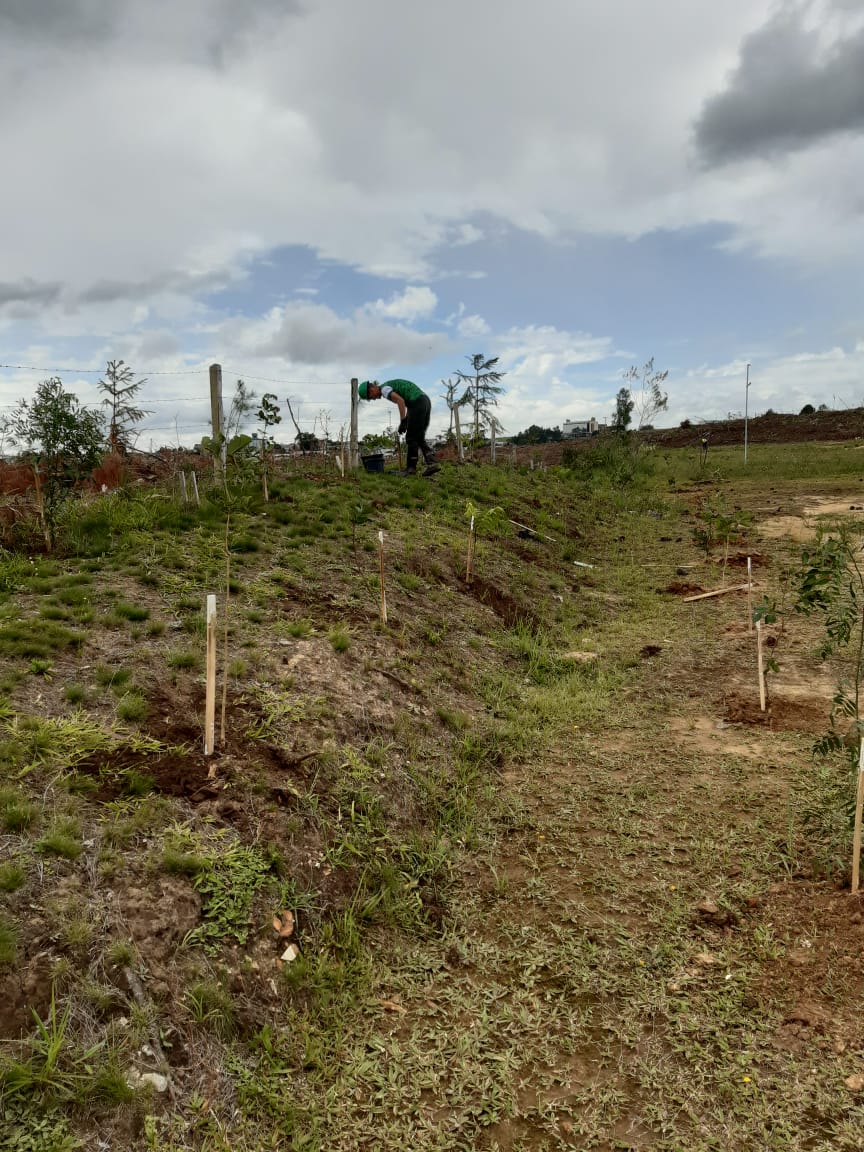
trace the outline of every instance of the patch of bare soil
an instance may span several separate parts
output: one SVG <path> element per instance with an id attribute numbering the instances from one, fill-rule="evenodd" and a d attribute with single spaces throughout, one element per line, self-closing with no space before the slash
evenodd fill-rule
<path id="1" fill-rule="evenodd" d="M 480 602 L 489 607 L 509 627 L 514 627 L 520 620 L 533 625 L 538 623 L 536 615 L 529 609 L 492 583 L 479 576 L 474 576 L 469 584 L 463 581 L 463 588 Z"/>
<path id="2" fill-rule="evenodd" d="M 37 1012 L 43 1020 L 49 1012 L 53 979 L 50 960 L 47 955 L 33 955 L 10 970 L 0 973 L 0 1039 L 16 1039 L 23 1033 L 30 1032 L 33 1026 L 33 1011 Z"/>
<path id="3" fill-rule="evenodd" d="M 673 581 L 664 588 L 658 590 L 659 592 L 664 593 L 683 596 L 700 594 L 706 590 L 701 585 L 678 581 Z"/>
<path id="4" fill-rule="evenodd" d="M 731 723 L 760 726 L 773 730 L 796 731 L 817 734 L 824 731 L 829 723 L 830 703 L 820 699 L 797 698 L 793 699 L 773 698 L 768 701 L 765 713 L 761 711 L 759 700 L 730 693 L 725 699 L 724 716 Z"/>
<path id="5" fill-rule="evenodd" d="M 130 792 L 133 787 L 132 777 L 147 781 L 152 789 L 166 795 L 185 798 L 198 802 L 215 794 L 216 788 L 212 780 L 208 780 L 208 771 L 212 761 L 201 754 L 190 753 L 151 753 L 135 751 L 125 746 L 110 751 L 93 753 L 76 765 L 78 773 L 95 777 L 99 786 L 89 795 L 92 800 L 107 802 Z"/>
<path id="6" fill-rule="evenodd" d="M 780 1049 L 802 1053 L 814 1048 L 831 1048 L 837 1053 L 864 1047 L 864 1022 L 859 1007 L 864 997 L 864 969 L 860 963 L 864 944 L 864 898 L 839 891 L 830 883 L 794 879 L 771 887 L 760 912 L 760 924 L 772 927 L 777 938 L 788 940 L 788 946 L 766 963 L 752 990 L 754 997 L 777 1008 L 778 1022 L 773 1044 Z"/>
<path id="7" fill-rule="evenodd" d="M 770 758 L 771 749 L 765 742 L 748 734 L 743 739 L 740 730 L 731 727 L 727 721 L 704 715 L 688 717 L 671 717 L 668 722 L 668 728 L 680 740 L 696 751 L 713 756 L 728 755 L 746 759 L 759 760 Z"/>
<path id="8" fill-rule="evenodd" d="M 122 892 L 122 905 L 119 911 L 129 933 L 153 975 L 162 976 L 162 966 L 169 963 L 186 934 L 198 924 L 201 910 L 200 898 L 189 882 L 167 875 L 148 887 L 131 887 Z"/>

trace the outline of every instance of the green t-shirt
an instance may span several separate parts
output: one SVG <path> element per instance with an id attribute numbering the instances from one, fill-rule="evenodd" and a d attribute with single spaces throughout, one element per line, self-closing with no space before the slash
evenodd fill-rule
<path id="1" fill-rule="evenodd" d="M 406 404 L 411 404 L 421 398 L 425 395 L 421 389 L 411 381 L 400 379 L 394 379 L 385 382 L 381 385 L 382 395 L 385 398 L 389 398 L 390 392 L 394 392 L 404 400 Z"/>

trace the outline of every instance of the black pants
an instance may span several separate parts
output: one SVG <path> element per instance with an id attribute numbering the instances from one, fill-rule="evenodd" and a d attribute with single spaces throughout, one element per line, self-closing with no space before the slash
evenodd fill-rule
<path id="1" fill-rule="evenodd" d="M 424 395 L 407 405 L 407 427 L 406 432 L 407 454 L 407 470 L 416 470 L 419 456 L 421 450 L 427 464 L 432 462 L 434 458 L 431 450 L 425 438 L 429 426 L 431 413 L 431 402 L 428 396 Z"/>

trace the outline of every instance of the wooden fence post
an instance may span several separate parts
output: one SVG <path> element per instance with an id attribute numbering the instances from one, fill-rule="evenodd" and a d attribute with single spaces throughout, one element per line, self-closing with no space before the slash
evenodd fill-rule
<path id="1" fill-rule="evenodd" d="M 358 426 L 359 420 L 359 409 L 358 378 L 351 378 L 350 434 L 349 445 L 349 465 L 352 470 L 357 470 L 360 466 Z"/>
<path id="2" fill-rule="evenodd" d="M 209 368 L 210 387 L 211 415 L 212 439 L 218 443 L 223 434 L 224 418 L 222 395 L 222 372 L 221 365 L 213 363 Z M 221 473 L 223 465 L 222 449 L 214 455 L 214 468 L 217 474 Z"/>

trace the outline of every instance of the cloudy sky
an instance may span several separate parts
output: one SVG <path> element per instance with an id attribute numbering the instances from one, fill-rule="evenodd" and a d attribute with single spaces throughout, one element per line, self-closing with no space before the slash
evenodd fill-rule
<path id="1" fill-rule="evenodd" d="M 752 362 L 751 409 L 797 410 L 803 403 L 859 404 L 864 392 L 864 7 L 855 0 L 448 0 L 425 6 L 391 0 L 0 0 L 0 365 L 0 380 L 0 404 L 10 405 L 53 369 L 86 401 L 108 357 L 122 357 L 146 377 L 152 439 L 194 441 L 207 415 L 207 362 L 222 362 L 227 386 L 240 374 L 257 390 L 293 397 L 307 426 L 324 409 L 336 429 L 348 416 L 348 379 L 408 376 L 434 396 L 433 429 L 446 423 L 440 382 L 476 352 L 499 356 L 507 374 L 500 412 L 507 430 L 610 414 L 623 370 L 650 357 L 669 372 L 669 423 L 743 410 L 746 361 Z M 363 430 L 386 423 L 384 405 L 365 405 Z"/>

